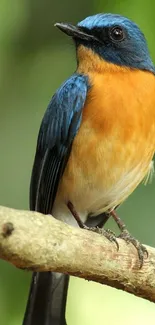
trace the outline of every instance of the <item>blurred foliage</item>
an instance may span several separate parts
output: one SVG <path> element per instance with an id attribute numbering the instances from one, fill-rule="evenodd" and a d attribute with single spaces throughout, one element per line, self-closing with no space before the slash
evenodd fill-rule
<path id="1" fill-rule="evenodd" d="M 28 201 L 29 183 L 39 125 L 46 107 L 52 95 L 56 89 L 76 68 L 75 51 L 71 41 L 52 26 L 57 21 L 67 21 L 75 23 L 86 16 L 99 12 L 113 12 L 123 14 L 136 21 L 141 27 L 147 37 L 152 56 L 155 58 L 154 34 L 155 26 L 154 16 L 155 4 L 153 0 L 143 2 L 139 0 L 106 1 L 102 0 L 91 1 L 85 0 L 74 1 L 68 0 L 64 1 L 46 0 L 19 0 L 9 1 L 1 0 L 0 5 L 0 128 L 0 145 L 1 149 L 0 170 L 0 204 L 23 209 L 28 208 Z M 153 304 L 117 290 L 82 280 L 72 278 L 69 291 L 67 313 L 68 325 L 99 325 L 104 323 L 108 324 L 131 325 L 155 324 L 155 310 Z M 7 263 L 0 261 L 0 324 L 9 325 L 20 325 L 24 314 L 31 275 L 26 272 L 18 270 Z M 154 209 L 155 209 L 154 192 L 155 181 L 146 187 L 141 185 L 119 210 L 120 215 L 125 221 L 131 233 L 145 243 L 155 246 L 154 230 L 155 226 Z M 110 222 L 109 227 L 115 230 L 114 225 Z"/>

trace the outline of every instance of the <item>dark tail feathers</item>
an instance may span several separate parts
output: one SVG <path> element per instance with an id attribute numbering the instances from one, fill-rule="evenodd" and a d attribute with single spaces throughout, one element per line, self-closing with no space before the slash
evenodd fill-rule
<path id="1" fill-rule="evenodd" d="M 33 275 L 29 297 L 25 314 L 24 318 L 23 325 L 67 325 L 65 318 L 65 313 L 67 294 L 68 284 L 69 278 L 67 275 L 56 273 L 48 272 L 44 272 L 40 273 L 36 272 Z"/>

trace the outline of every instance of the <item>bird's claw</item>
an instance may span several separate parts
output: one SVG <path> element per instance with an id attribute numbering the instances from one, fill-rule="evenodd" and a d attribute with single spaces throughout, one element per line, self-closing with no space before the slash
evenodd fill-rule
<path id="1" fill-rule="evenodd" d="M 120 238 L 124 240 L 127 244 L 132 243 L 132 244 L 136 249 L 138 254 L 140 265 L 140 269 L 142 268 L 144 260 L 144 256 L 148 257 L 148 252 L 145 246 L 143 245 L 136 239 L 132 236 L 131 236 L 129 232 L 126 229 L 121 232 L 121 234 L 116 238 Z"/>
<path id="2" fill-rule="evenodd" d="M 110 242 L 114 242 L 116 244 L 117 250 L 118 252 L 119 248 L 119 244 L 117 240 L 117 238 L 114 232 L 109 229 L 105 230 L 106 229 L 102 229 L 103 232 L 102 233 Z"/>
<path id="3" fill-rule="evenodd" d="M 104 236 L 111 242 L 114 242 L 116 244 L 117 250 L 119 250 L 119 246 L 115 233 L 109 229 L 106 230 L 102 228 L 96 227 L 89 227 L 85 225 L 84 224 L 84 229 L 95 232 Z"/>

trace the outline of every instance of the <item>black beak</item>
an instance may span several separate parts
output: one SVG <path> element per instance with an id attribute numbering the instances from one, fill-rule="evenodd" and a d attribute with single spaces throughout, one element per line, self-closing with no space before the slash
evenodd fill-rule
<path id="1" fill-rule="evenodd" d="M 97 41 L 97 37 L 96 39 L 93 35 L 89 34 L 81 29 L 80 27 L 71 25 L 72 24 L 66 23 L 56 23 L 54 26 L 58 27 L 61 31 L 70 36 L 74 38 L 90 41 Z"/>

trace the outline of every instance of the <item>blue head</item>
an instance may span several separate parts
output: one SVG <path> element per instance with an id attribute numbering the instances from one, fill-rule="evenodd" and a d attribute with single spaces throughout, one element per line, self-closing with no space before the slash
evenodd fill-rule
<path id="1" fill-rule="evenodd" d="M 79 23 L 75 26 L 68 24 L 58 23 L 55 25 L 64 32 L 70 36 L 72 36 L 76 44 L 77 48 L 81 45 L 85 47 L 90 49 L 97 54 L 102 58 L 107 61 L 119 65 L 137 69 L 150 71 L 155 73 L 155 69 L 151 59 L 149 53 L 146 40 L 143 34 L 139 28 L 135 23 L 128 19 L 119 15 L 109 14 L 99 14 L 92 16 L 88 17 Z"/>

